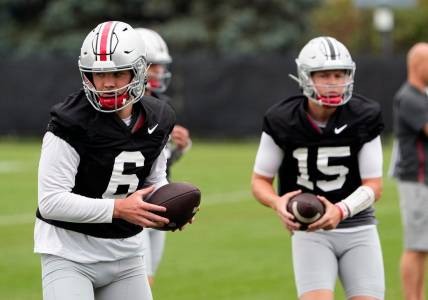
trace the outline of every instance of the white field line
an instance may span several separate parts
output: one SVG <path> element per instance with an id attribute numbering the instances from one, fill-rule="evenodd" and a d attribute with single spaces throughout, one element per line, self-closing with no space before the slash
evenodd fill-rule
<path id="1" fill-rule="evenodd" d="M 10 215 L 0 215 L 0 226 L 9 226 L 33 223 L 35 220 L 35 212 L 33 213 L 20 214 Z"/>
<path id="2" fill-rule="evenodd" d="M 205 197 L 202 193 L 202 206 L 209 206 L 222 204 L 227 203 L 233 203 L 240 202 L 252 197 L 249 190 L 239 190 L 236 191 L 224 193 L 210 194 Z M 0 215 L 0 226 L 10 226 L 24 224 L 29 224 L 34 223 L 35 219 L 35 211 L 34 213 L 30 213 L 10 215 Z"/>
<path id="3" fill-rule="evenodd" d="M 20 172 L 23 168 L 23 163 L 14 161 L 0 161 L 0 173 L 9 173 Z"/>
<path id="4" fill-rule="evenodd" d="M 204 206 L 217 205 L 219 204 L 230 203 L 240 202 L 252 197 L 250 190 L 236 190 L 238 191 L 228 192 L 222 193 L 210 194 L 206 196 L 202 193 L 201 205 Z"/>

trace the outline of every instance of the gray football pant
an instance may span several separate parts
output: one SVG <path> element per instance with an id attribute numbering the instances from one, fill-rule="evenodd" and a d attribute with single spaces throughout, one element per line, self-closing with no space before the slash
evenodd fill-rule
<path id="1" fill-rule="evenodd" d="M 337 277 L 339 277 L 348 299 L 357 296 L 369 296 L 379 299 L 384 299 L 385 287 L 383 260 L 380 242 L 376 226 L 361 227 L 362 230 L 351 232 L 345 230 L 308 232 L 295 232 L 292 239 L 293 262 L 295 275 L 296 284 L 299 296 L 307 292 L 322 289 L 334 290 Z"/>
<path id="2" fill-rule="evenodd" d="M 118 300 L 152 300 L 152 296 L 150 287 L 147 278 L 142 257 L 135 257 L 109 262 L 103 262 L 88 264 L 79 263 L 68 260 L 58 256 L 43 254 L 41 258 L 42 264 L 42 274 L 43 296 L 43 300 Z"/>
<path id="3" fill-rule="evenodd" d="M 154 276 L 157 270 L 161 260 L 163 253 L 165 244 L 166 232 L 150 228 L 144 228 L 142 234 L 144 250 L 144 258 L 148 276 Z"/>

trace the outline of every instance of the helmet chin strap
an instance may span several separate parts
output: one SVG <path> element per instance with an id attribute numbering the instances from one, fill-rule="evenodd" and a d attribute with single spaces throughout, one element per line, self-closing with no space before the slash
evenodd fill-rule
<path id="1" fill-rule="evenodd" d="M 338 105 L 342 103 L 343 101 L 343 97 L 338 95 L 339 96 L 318 96 L 316 97 L 317 101 L 321 102 L 322 104 L 329 105 Z"/>
<path id="2" fill-rule="evenodd" d="M 103 97 L 99 96 L 98 99 L 98 101 L 100 105 L 103 109 L 108 109 L 112 110 L 115 109 L 120 108 L 125 105 L 125 104 L 129 97 L 128 93 L 123 93 L 123 94 L 116 97 Z"/>

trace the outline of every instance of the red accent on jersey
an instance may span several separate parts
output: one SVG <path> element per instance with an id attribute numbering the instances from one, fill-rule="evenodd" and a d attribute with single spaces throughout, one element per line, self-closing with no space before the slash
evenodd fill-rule
<path id="1" fill-rule="evenodd" d="M 143 125 L 145 120 L 145 118 L 144 113 L 141 113 L 138 118 L 134 126 L 131 131 L 133 133 L 137 132 Z"/>
<path id="2" fill-rule="evenodd" d="M 112 26 L 113 22 L 109 21 L 111 22 L 107 22 L 104 27 L 101 35 L 100 44 L 100 60 L 102 61 L 106 61 L 107 59 L 107 42 L 111 26 Z"/>
<path id="3" fill-rule="evenodd" d="M 312 120 L 311 116 L 307 113 L 306 114 L 307 118 L 312 127 L 319 133 L 321 134 L 322 132 L 321 128 L 319 128 L 319 126 Z"/>

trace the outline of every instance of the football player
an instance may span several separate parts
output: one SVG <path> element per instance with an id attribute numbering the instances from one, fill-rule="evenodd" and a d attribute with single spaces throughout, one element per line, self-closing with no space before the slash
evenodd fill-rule
<path id="1" fill-rule="evenodd" d="M 83 88 L 52 108 L 50 121 L 43 139 L 38 178 L 38 207 L 35 228 L 35 252 L 41 254 L 42 268 L 43 298 L 47 300 L 60 299 L 123 299 L 153 299 L 142 259 L 143 247 L 141 232 L 143 227 L 158 227 L 168 223 L 168 219 L 159 216 L 154 213 L 166 209 L 143 201 L 151 192 L 167 183 L 166 172 L 166 155 L 164 149 L 175 122 L 175 114 L 168 104 L 144 95 L 147 66 L 145 45 L 133 28 L 124 22 L 109 21 L 100 24 L 89 33 L 83 43 L 78 63 L 83 82 Z"/>
<path id="2" fill-rule="evenodd" d="M 147 46 L 147 60 L 149 65 L 147 82 L 145 94 L 152 96 L 166 102 L 170 103 L 171 99 L 165 94 L 171 80 L 172 75 L 168 68 L 172 61 L 167 45 L 163 38 L 156 32 L 150 29 L 144 28 L 138 28 L 136 29 Z M 168 147 L 169 151 L 168 163 L 168 167 L 178 160 L 183 154 L 191 148 L 191 141 L 188 129 L 179 125 L 175 125 L 171 134 L 171 142 Z M 169 167 L 166 172 L 169 176 Z"/>
<path id="3" fill-rule="evenodd" d="M 140 35 L 147 47 L 148 77 L 145 94 L 159 99 L 170 104 L 170 98 L 164 94 L 168 87 L 171 77 L 171 73 L 167 67 L 173 62 L 166 43 L 158 33 L 150 29 L 144 28 L 137 28 L 136 30 Z M 150 228 L 146 230 L 142 233 L 145 247 L 144 258 L 146 261 L 147 271 L 149 278 L 149 283 L 153 286 L 155 273 L 159 265 L 164 249 L 166 232 Z M 170 166 L 174 163 L 186 152 L 191 148 L 191 141 L 188 130 L 184 127 L 179 125 L 175 125 L 166 148 L 167 158 L 167 174 L 170 178 Z"/>
<path id="4" fill-rule="evenodd" d="M 292 251 L 295 280 L 299 299 L 333 299 L 336 279 L 339 275 L 348 299 L 384 299 L 384 282 L 383 259 L 372 205 L 381 196 L 382 182 L 382 151 L 380 134 L 384 127 L 379 105 L 363 96 L 352 94 L 355 66 L 350 54 L 344 45 L 332 37 L 318 37 L 308 42 L 301 50 L 296 60 L 298 77 L 291 76 L 298 82 L 303 94 L 291 97 L 271 107 L 264 116 L 263 130 L 252 177 L 252 192 L 260 203 L 271 208 L 276 212 L 286 228 L 292 232 Z M 300 230 L 300 225 L 286 209 L 289 200 L 301 192 L 317 194 L 327 210 L 322 218 L 310 225 L 307 231 Z M 273 179 L 278 175 L 278 193 L 273 189 Z"/>
<path id="5" fill-rule="evenodd" d="M 426 259 L 428 251 L 428 236 L 427 232 L 428 222 L 428 162 L 426 158 L 428 154 L 428 105 L 426 89 L 428 85 L 428 43 L 418 43 L 409 50 L 407 58 L 407 79 L 397 92 L 394 98 L 394 132 L 395 138 L 393 156 L 391 163 L 393 174 L 397 179 L 400 201 L 401 213 L 404 232 L 404 250 L 402 254 L 400 268 L 405 300 L 420 300 L 425 299 L 425 287 Z"/>

